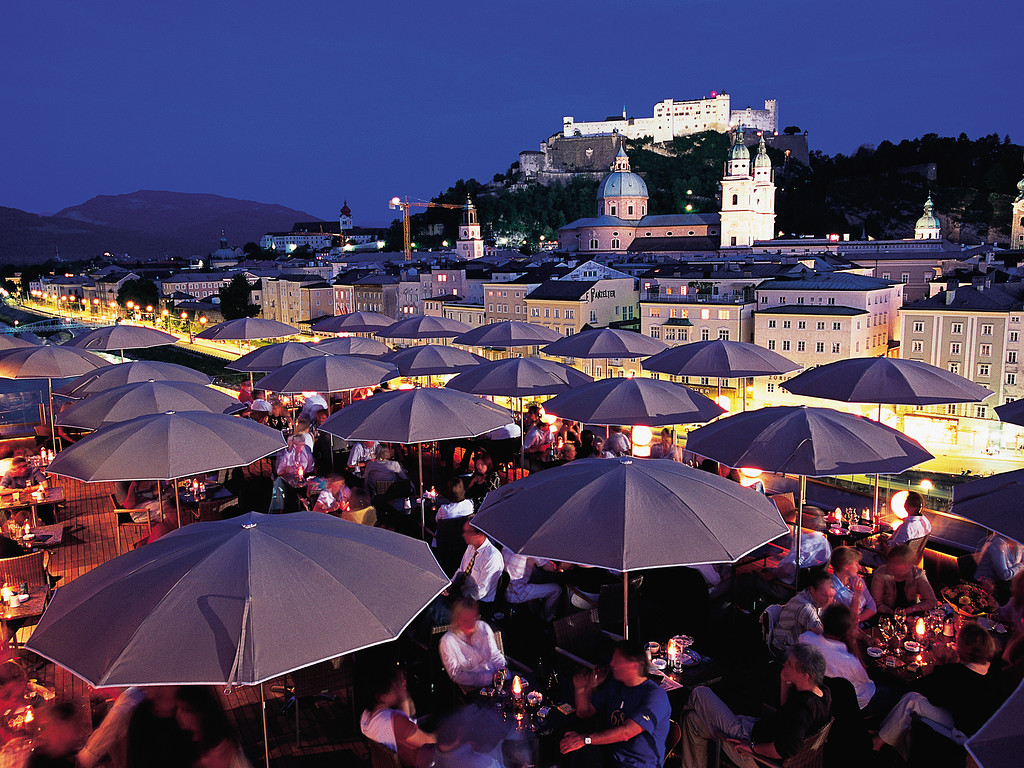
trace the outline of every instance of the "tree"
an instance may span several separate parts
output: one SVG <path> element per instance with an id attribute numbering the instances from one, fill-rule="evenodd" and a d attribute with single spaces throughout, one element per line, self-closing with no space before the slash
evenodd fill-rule
<path id="1" fill-rule="evenodd" d="M 251 286 L 244 275 L 239 274 L 234 276 L 228 285 L 219 291 L 221 313 L 225 320 L 248 317 L 252 317 L 258 314 L 261 306 L 253 304 L 249 301 L 251 294 Z"/>
<path id="2" fill-rule="evenodd" d="M 156 285 L 152 280 L 143 278 L 128 280 L 118 289 L 117 302 L 123 305 L 130 301 L 142 307 L 158 305 L 159 295 Z"/>
<path id="3" fill-rule="evenodd" d="M 250 256 L 254 254 L 258 254 L 262 250 L 258 243 L 252 242 L 248 242 L 243 245 L 243 255 Z"/>
<path id="4" fill-rule="evenodd" d="M 799 126 L 792 125 L 784 128 L 783 133 L 785 135 L 794 135 L 802 132 Z"/>

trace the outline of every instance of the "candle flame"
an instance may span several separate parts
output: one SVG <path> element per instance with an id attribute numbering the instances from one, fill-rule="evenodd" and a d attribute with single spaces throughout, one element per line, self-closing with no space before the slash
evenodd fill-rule
<path id="1" fill-rule="evenodd" d="M 521 682 L 520 677 L 517 675 L 513 677 L 512 690 L 513 694 L 517 695 L 521 694 L 522 690 Z"/>
<path id="2" fill-rule="evenodd" d="M 925 625 L 923 618 L 919 618 L 916 623 L 915 630 L 915 634 L 920 637 L 924 636 L 926 630 Z"/>

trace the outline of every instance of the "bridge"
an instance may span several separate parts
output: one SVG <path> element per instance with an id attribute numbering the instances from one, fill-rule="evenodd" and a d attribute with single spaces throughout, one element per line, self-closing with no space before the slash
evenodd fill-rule
<path id="1" fill-rule="evenodd" d="M 111 324 L 102 322 L 54 317 L 34 322 L 7 327 L 0 327 L 0 334 L 12 335 L 26 332 L 41 333 L 50 333 L 62 330 L 73 331 L 82 330 L 86 331 Z"/>

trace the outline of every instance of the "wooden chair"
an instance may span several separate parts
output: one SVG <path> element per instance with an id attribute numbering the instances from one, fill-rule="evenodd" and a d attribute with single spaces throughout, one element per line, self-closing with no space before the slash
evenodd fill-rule
<path id="1" fill-rule="evenodd" d="M 757 764 L 774 768 L 824 768 L 824 747 L 833 723 L 831 718 L 819 731 L 807 737 L 798 752 L 790 757 L 780 761 L 763 756 L 744 753 L 744 757 L 752 758 Z M 716 767 L 721 765 L 722 744 L 726 740 L 724 736 L 720 736 L 716 742 Z"/>
<path id="2" fill-rule="evenodd" d="M 665 759 L 663 765 L 667 765 L 668 761 L 673 755 L 681 740 L 682 734 L 680 725 L 674 720 L 670 720 L 668 733 L 666 738 L 665 749 Z"/>
<path id="3" fill-rule="evenodd" d="M 24 582 L 31 586 L 49 587 L 47 566 L 49 557 L 49 553 L 45 551 L 39 551 L 28 554 L 0 560 L 0 579 L 16 587 Z"/>
<path id="4" fill-rule="evenodd" d="M 556 620 L 553 625 L 557 653 L 583 667 L 593 669 L 607 661 L 610 656 L 612 641 L 610 635 L 602 631 L 597 608 L 586 611 L 582 611 Z"/>
<path id="5" fill-rule="evenodd" d="M 332 702 L 338 699 L 337 692 L 343 692 L 353 726 L 358 728 L 355 705 L 352 663 L 347 656 L 318 663 L 294 671 L 290 674 L 292 685 L 285 692 L 291 694 L 282 708 L 282 714 L 294 706 L 296 737 L 296 749 L 300 748 L 300 735 L 299 714 L 300 705 L 303 700 L 321 699 Z"/>
<path id="6" fill-rule="evenodd" d="M 151 522 L 148 509 L 129 509 L 120 507 L 115 496 L 112 492 L 110 496 L 115 516 L 116 528 L 116 550 L 117 554 L 122 554 L 122 529 L 126 527 L 133 528 L 137 534 L 141 533 L 142 529 L 145 528 L 147 537 L 151 534 Z M 144 522 L 138 522 L 133 519 L 132 512 L 144 512 L 146 518 Z"/>
<path id="7" fill-rule="evenodd" d="M 403 768 L 396 753 L 389 748 L 377 742 L 371 740 L 367 740 L 371 761 L 371 768 Z"/>

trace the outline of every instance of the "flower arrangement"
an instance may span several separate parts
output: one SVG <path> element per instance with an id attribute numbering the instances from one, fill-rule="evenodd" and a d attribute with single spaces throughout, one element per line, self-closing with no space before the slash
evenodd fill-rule
<path id="1" fill-rule="evenodd" d="M 941 590 L 942 597 L 958 614 L 965 616 L 979 616 L 987 614 L 995 610 L 998 606 L 997 602 L 991 595 L 975 584 L 962 583 L 954 587 L 946 587 Z"/>

